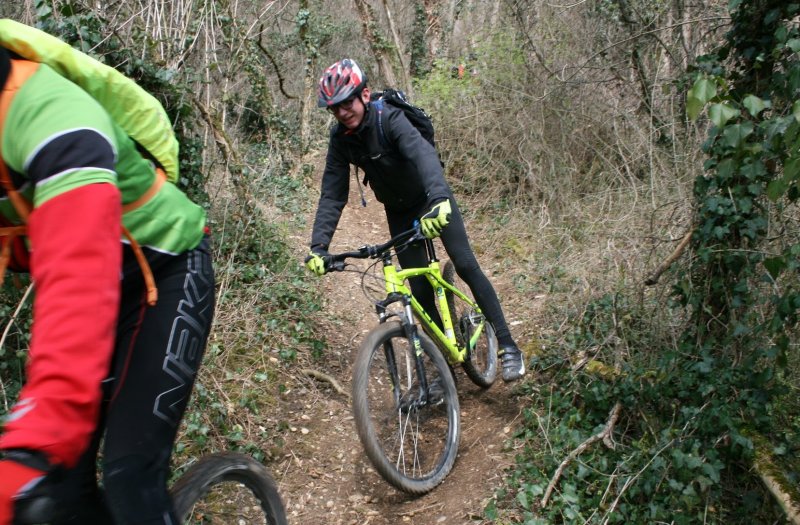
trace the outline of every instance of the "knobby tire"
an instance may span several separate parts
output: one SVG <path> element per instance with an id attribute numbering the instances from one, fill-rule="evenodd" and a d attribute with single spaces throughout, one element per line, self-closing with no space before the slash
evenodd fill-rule
<path id="1" fill-rule="evenodd" d="M 205 456 L 187 470 L 170 490 L 176 513 L 181 523 L 201 524 L 248 524 L 287 525 L 287 520 L 284 507 L 275 482 L 265 467 L 251 457 L 242 454 L 226 452 Z M 219 510 L 223 505 L 227 507 L 223 511 Z M 219 516 L 215 515 L 218 511 L 224 513 Z M 229 491 L 218 494 L 221 489 Z"/>
<path id="2" fill-rule="evenodd" d="M 404 492 L 417 495 L 427 493 L 443 481 L 454 465 L 460 438 L 460 415 L 456 387 L 446 361 L 431 339 L 419 329 L 418 333 L 422 350 L 428 384 L 439 378 L 441 388 L 433 403 L 417 403 L 419 390 L 413 349 L 400 322 L 390 321 L 377 326 L 368 333 L 360 348 L 354 363 L 353 387 L 353 402 L 354 418 L 358 434 L 367 456 L 378 473 L 391 485 Z"/>

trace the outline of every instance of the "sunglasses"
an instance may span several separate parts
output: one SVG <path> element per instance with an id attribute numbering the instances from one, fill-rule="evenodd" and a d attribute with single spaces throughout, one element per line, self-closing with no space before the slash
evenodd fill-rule
<path id="1" fill-rule="evenodd" d="M 350 110 L 358 96 L 353 96 L 337 104 L 330 106 L 326 108 L 329 112 L 335 114 L 339 109 Z"/>

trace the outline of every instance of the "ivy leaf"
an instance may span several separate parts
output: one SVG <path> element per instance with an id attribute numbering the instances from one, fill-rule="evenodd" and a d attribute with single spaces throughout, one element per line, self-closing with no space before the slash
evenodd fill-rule
<path id="1" fill-rule="evenodd" d="M 800 52 L 800 39 L 799 39 L 794 38 L 787 41 L 786 45 L 795 53 Z"/>
<path id="2" fill-rule="evenodd" d="M 764 259 L 763 263 L 773 280 L 778 278 L 781 272 L 787 267 L 787 263 L 785 258 L 781 256 Z"/>
<path id="3" fill-rule="evenodd" d="M 792 110 L 793 115 L 795 119 L 799 122 L 800 122 L 800 100 L 798 100 L 793 103 Z"/>
<path id="4" fill-rule="evenodd" d="M 774 36 L 776 41 L 785 45 L 787 44 L 788 36 L 788 28 L 785 26 L 781 26 L 775 31 Z"/>
<path id="5" fill-rule="evenodd" d="M 713 104 L 709 109 L 709 116 L 712 121 L 718 128 L 722 128 L 731 119 L 739 116 L 740 112 L 739 110 L 732 107 L 725 103 L 719 103 L 717 104 Z"/>
<path id="6" fill-rule="evenodd" d="M 800 177 L 800 157 L 795 157 L 787 160 L 784 165 L 784 177 L 788 179 L 789 181 L 793 181 Z"/>
<path id="7" fill-rule="evenodd" d="M 767 25 L 771 24 L 777 20 L 780 16 L 781 12 L 778 8 L 768 11 L 765 16 L 764 15 L 763 24 Z"/>
<path id="8" fill-rule="evenodd" d="M 717 484 L 720 480 L 720 468 L 714 465 L 708 463 L 704 463 L 702 467 L 703 472 L 713 481 Z"/>
<path id="9" fill-rule="evenodd" d="M 716 85 L 709 79 L 705 77 L 700 77 L 694 84 L 687 94 L 687 114 L 691 120 L 695 120 L 700 113 L 704 105 L 716 95 Z"/>
<path id="10" fill-rule="evenodd" d="M 48 18 L 53 12 L 51 7 L 42 1 L 41 3 L 37 3 L 36 12 L 38 18 L 43 19 Z"/>
<path id="11" fill-rule="evenodd" d="M 726 180 L 730 178 L 735 172 L 737 167 L 737 163 L 731 158 L 726 158 L 719 163 L 717 167 L 717 173 L 720 178 Z"/>
<path id="12" fill-rule="evenodd" d="M 487 518 L 491 520 L 497 520 L 498 516 L 499 516 L 497 510 L 496 505 L 494 501 L 490 501 L 485 508 L 484 512 Z"/>
<path id="13" fill-rule="evenodd" d="M 530 503 L 528 499 L 526 491 L 522 491 L 518 492 L 517 496 L 517 500 L 520 505 L 526 510 L 530 510 Z"/>
<path id="14" fill-rule="evenodd" d="M 783 196 L 786 192 L 788 190 L 789 184 L 784 178 L 780 178 L 772 181 L 768 184 L 766 191 L 767 197 L 774 202 Z"/>
<path id="15" fill-rule="evenodd" d="M 745 139 L 753 132 L 753 124 L 750 122 L 745 122 L 727 127 L 722 134 L 727 145 L 735 148 L 740 146 Z"/>
<path id="16" fill-rule="evenodd" d="M 753 95 L 749 95 L 744 99 L 743 103 L 747 110 L 753 117 L 757 117 L 759 113 L 771 105 L 769 101 L 765 101 L 760 98 Z"/>
<path id="17" fill-rule="evenodd" d="M 687 94 L 686 109 L 687 115 L 691 121 L 696 120 L 702 110 L 703 105 L 698 99 L 694 97 L 691 91 Z"/>

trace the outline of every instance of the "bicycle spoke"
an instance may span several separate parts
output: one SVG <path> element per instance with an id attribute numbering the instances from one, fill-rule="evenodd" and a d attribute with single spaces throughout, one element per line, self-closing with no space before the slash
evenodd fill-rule
<path id="1" fill-rule="evenodd" d="M 397 488 L 412 493 L 425 493 L 438 484 L 451 468 L 455 459 L 460 431 L 457 394 L 446 361 L 426 336 L 422 341 L 423 351 L 418 359 L 399 322 L 378 326 L 369 336 L 358 356 L 354 379 L 354 404 L 357 429 L 367 454 L 380 474 Z M 427 391 L 421 393 L 417 374 L 420 369 L 424 370 Z"/>
<path id="2" fill-rule="evenodd" d="M 384 349 L 391 347 L 393 351 L 375 355 L 368 390 L 368 400 L 377 435 L 387 456 L 399 472 L 414 478 L 424 477 L 434 470 L 445 450 L 444 445 L 447 437 L 448 421 L 436 407 L 429 406 L 421 401 L 415 369 L 415 362 L 412 350 L 404 338 L 396 338 L 391 341 L 391 345 L 384 345 Z M 388 376 L 392 378 L 391 401 L 383 390 L 389 391 L 388 385 L 381 379 Z M 428 366 L 428 384 L 437 377 L 432 366 Z M 392 358 L 396 367 L 391 367 Z M 427 436 L 438 436 L 438 440 Z"/>

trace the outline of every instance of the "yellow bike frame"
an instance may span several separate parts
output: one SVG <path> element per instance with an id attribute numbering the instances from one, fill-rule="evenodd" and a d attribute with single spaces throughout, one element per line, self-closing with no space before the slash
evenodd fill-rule
<path id="1" fill-rule="evenodd" d="M 468 345 L 459 346 L 454 332 L 454 321 L 451 317 L 446 298 L 445 290 L 450 291 L 470 306 L 477 313 L 481 313 L 480 309 L 474 301 L 443 278 L 439 261 L 434 259 L 426 268 L 411 268 L 398 270 L 393 264 L 384 264 L 383 271 L 387 294 L 400 294 L 409 298 L 411 307 L 416 317 L 424 326 L 427 333 L 433 337 L 434 341 L 451 364 L 463 363 L 466 358 L 468 348 L 474 348 L 484 328 L 485 319 L 480 323 L 475 331 L 471 335 Z M 440 316 L 445 330 L 441 330 L 412 294 L 410 289 L 405 283 L 410 277 L 424 276 L 433 287 L 439 307 Z"/>

